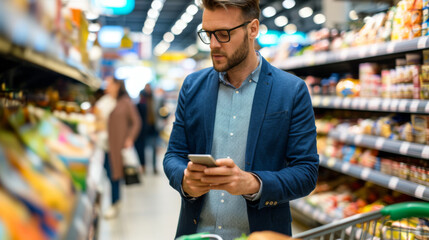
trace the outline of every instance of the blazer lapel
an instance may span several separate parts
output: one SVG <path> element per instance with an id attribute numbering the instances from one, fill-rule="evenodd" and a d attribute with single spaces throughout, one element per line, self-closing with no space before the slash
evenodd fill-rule
<path id="1" fill-rule="evenodd" d="M 251 170 L 250 168 L 252 165 L 257 142 L 260 131 L 263 121 L 267 107 L 273 83 L 271 71 L 270 71 L 268 62 L 262 57 L 262 61 L 263 61 L 259 79 L 256 89 L 252 107 L 252 109 L 249 126 L 246 150 L 246 170 Z"/>
<path id="2" fill-rule="evenodd" d="M 208 75 L 206 87 L 208 88 L 203 90 L 207 93 L 206 97 L 203 101 L 205 102 L 204 107 L 205 105 L 204 117 L 203 115 L 204 121 L 204 132 L 206 143 L 206 153 L 211 153 L 212 146 L 213 140 L 213 135 L 215 119 L 217 102 L 219 83 L 218 77 L 218 73 L 213 70 L 211 74 Z"/>

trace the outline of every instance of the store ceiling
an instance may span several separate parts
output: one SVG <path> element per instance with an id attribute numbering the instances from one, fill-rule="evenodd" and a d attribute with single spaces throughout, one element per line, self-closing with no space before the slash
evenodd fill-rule
<path id="1" fill-rule="evenodd" d="M 286 16 L 290 22 L 296 24 L 299 31 L 306 32 L 319 27 L 314 24 L 312 17 L 304 19 L 298 16 L 298 10 L 305 6 L 313 8 L 315 14 L 319 13 L 321 9 L 321 1 L 315 0 L 295 0 L 296 4 L 292 9 L 287 10 L 282 7 L 282 0 L 260 0 L 260 4 L 261 10 L 268 6 L 274 6 L 277 10 L 277 14 L 273 17 L 267 19 L 261 16 L 261 22 L 266 25 L 270 29 L 283 30 L 274 25 L 274 20 L 277 16 L 282 15 Z M 152 47 L 154 47 L 162 40 L 165 33 L 171 30 L 171 28 L 184 12 L 189 5 L 195 2 L 194 0 L 166 0 L 156 23 L 152 36 Z M 135 8 L 130 14 L 122 16 L 110 17 L 104 16 L 100 18 L 100 22 L 103 26 L 108 25 L 118 25 L 127 27 L 133 32 L 141 32 L 152 2 L 151 0 L 135 0 Z M 180 35 L 176 36 L 168 51 L 180 51 L 195 43 L 197 26 L 201 23 L 202 13 L 201 8 L 188 25 Z"/>

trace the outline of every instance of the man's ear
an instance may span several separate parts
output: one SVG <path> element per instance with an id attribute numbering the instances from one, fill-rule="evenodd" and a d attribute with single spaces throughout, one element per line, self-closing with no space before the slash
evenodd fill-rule
<path id="1" fill-rule="evenodd" d="M 249 36 L 255 40 L 259 33 L 259 20 L 257 19 L 253 19 L 249 24 L 250 31 L 249 32 Z"/>

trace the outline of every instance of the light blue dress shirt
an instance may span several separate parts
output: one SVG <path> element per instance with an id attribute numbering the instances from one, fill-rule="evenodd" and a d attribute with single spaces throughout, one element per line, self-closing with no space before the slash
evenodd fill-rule
<path id="1" fill-rule="evenodd" d="M 245 170 L 245 155 L 248 131 L 251 112 L 254 96 L 260 73 L 262 62 L 260 54 L 257 51 L 259 63 L 258 66 L 246 79 L 239 88 L 236 88 L 228 82 L 226 72 L 219 73 L 219 81 L 220 81 L 216 111 L 213 140 L 213 144 L 211 154 L 215 159 L 224 158 L 231 158 L 240 169 Z M 199 222 L 197 232 L 208 232 L 217 234 L 225 240 L 231 240 L 235 238 L 240 237 L 242 233 L 249 234 L 249 226 L 245 199 L 241 196 L 235 196 L 230 194 L 226 191 L 212 190 L 206 196 Z"/>

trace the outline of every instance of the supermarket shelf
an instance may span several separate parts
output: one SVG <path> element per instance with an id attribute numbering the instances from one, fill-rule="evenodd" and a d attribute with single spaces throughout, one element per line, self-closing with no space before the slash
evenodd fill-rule
<path id="1" fill-rule="evenodd" d="M 374 183 L 383 187 L 397 191 L 429 202 L 429 188 L 425 186 L 393 176 L 387 175 L 378 171 L 373 170 L 369 168 L 359 166 L 343 162 L 337 159 L 333 158 L 329 158 L 325 156 L 320 156 L 320 165 L 326 168 L 357 178 Z"/>
<path id="2" fill-rule="evenodd" d="M 10 58 L 29 63 L 34 65 L 73 79 L 83 83 L 94 89 L 98 89 L 101 84 L 101 79 L 97 78 L 93 73 L 79 62 L 74 61 L 65 56 L 62 45 L 55 40 L 55 37 L 46 30 L 32 17 L 20 11 L 6 2 L 0 0 L 0 56 Z"/>
<path id="3" fill-rule="evenodd" d="M 39 53 L 29 47 L 22 47 L 17 45 L 10 42 L 4 38 L 0 37 L 0 54 L 5 56 L 9 56 L 17 59 L 23 61 L 30 63 L 48 70 L 70 78 L 81 82 L 85 84 L 94 89 L 99 88 L 101 84 L 101 80 L 92 75 L 89 71 L 85 70 L 84 69 L 80 70 L 65 63 L 41 53 Z"/>
<path id="4" fill-rule="evenodd" d="M 361 110 L 365 111 L 388 112 L 398 112 L 402 113 L 423 114 L 429 114 L 429 100 L 405 99 L 399 99 L 363 98 L 345 98 L 333 96 L 312 96 L 312 103 L 314 108 L 340 109 L 347 110 Z"/>
<path id="5" fill-rule="evenodd" d="M 297 199 L 290 202 L 290 207 L 294 210 L 305 215 L 306 218 L 309 218 L 318 222 L 322 224 L 326 224 L 334 221 L 335 219 L 331 217 L 320 209 L 314 207 L 308 203 L 303 199 Z"/>
<path id="6" fill-rule="evenodd" d="M 79 194 L 75 208 L 74 212 L 74 216 L 72 218 L 68 231 L 65 237 L 66 240 L 87 239 L 89 232 L 89 227 L 92 223 L 93 217 L 92 205 L 89 198 L 86 194 Z"/>
<path id="7" fill-rule="evenodd" d="M 429 145 L 415 143 L 404 141 L 392 140 L 382 137 L 368 135 L 356 134 L 351 134 L 344 131 L 339 131 L 333 130 L 327 135 L 330 137 L 345 143 L 348 144 L 364 147 L 375 149 L 386 152 L 424 159 L 429 160 Z"/>
<path id="8" fill-rule="evenodd" d="M 338 50 L 329 52 L 320 52 L 308 54 L 301 56 L 291 57 L 276 65 L 283 70 L 291 70 L 321 65 L 332 64 L 338 64 L 345 61 L 362 60 L 369 58 L 401 53 L 409 52 L 421 49 L 429 48 L 429 37 L 426 36 L 410 40 L 400 41 L 394 41 L 385 43 L 381 43 Z"/>

